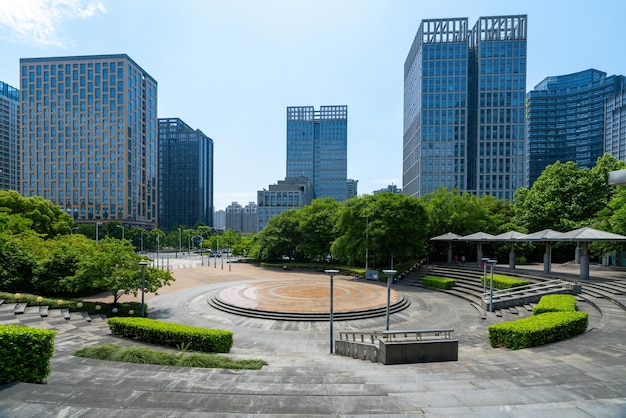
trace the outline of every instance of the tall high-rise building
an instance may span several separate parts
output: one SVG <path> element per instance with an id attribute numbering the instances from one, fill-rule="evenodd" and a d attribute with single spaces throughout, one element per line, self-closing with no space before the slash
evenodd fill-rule
<path id="1" fill-rule="evenodd" d="M 351 179 L 347 179 L 347 185 L 346 183 L 347 190 L 346 199 L 349 199 L 358 196 L 358 180 Z"/>
<path id="2" fill-rule="evenodd" d="M 467 18 L 431 19 L 422 21 L 404 64 L 403 190 L 406 195 L 420 196 L 433 191 L 440 187 L 454 188 L 478 195 L 489 194 L 509 201 L 517 189 L 524 184 L 524 104 L 526 80 L 526 47 L 527 17 L 523 15 L 510 16 L 480 17 L 473 28 L 469 30 Z"/>
<path id="3" fill-rule="evenodd" d="M 242 219 L 242 232 L 247 234 L 257 232 L 258 228 L 258 207 L 256 202 L 250 202 L 243 208 Z"/>
<path id="4" fill-rule="evenodd" d="M 158 219 L 157 190 L 157 82 L 126 54 L 20 59 L 22 134 L 22 166 L 21 191 L 24 196 L 41 196 L 58 204 L 79 223 L 119 220 L 128 226 L 155 227 Z"/>
<path id="5" fill-rule="evenodd" d="M 19 190 L 20 176 L 20 119 L 19 96 L 19 90 L 5 83 L 0 81 L 0 190 Z"/>
<path id="6" fill-rule="evenodd" d="M 590 168 L 594 166 L 598 157 L 604 153 L 605 100 L 625 90 L 625 76 L 613 76 L 607 77 L 606 73 L 594 69 L 590 69 L 576 73 L 567 75 L 547 77 L 527 94 L 527 156 L 528 160 L 527 181 L 529 188 L 547 166 L 557 161 L 575 161 L 580 168 Z"/>
<path id="7" fill-rule="evenodd" d="M 341 202 L 346 199 L 347 191 L 347 106 L 321 106 L 319 111 L 315 111 L 313 106 L 287 107 L 287 146 L 286 177 L 290 178 L 304 176 L 312 183 L 315 198 L 331 197 Z"/>
<path id="8" fill-rule="evenodd" d="M 609 153 L 619 160 L 626 162 L 626 91 L 625 91 L 608 99 L 606 103 L 605 122 L 605 127 L 604 131 L 605 139 L 605 151 Z"/>
<path id="9" fill-rule="evenodd" d="M 242 217 L 243 207 L 237 202 L 233 202 L 225 208 L 226 216 L 226 229 L 230 229 L 234 231 L 242 231 Z"/>
<path id="10" fill-rule="evenodd" d="M 213 140 L 199 130 L 193 129 L 179 118 L 159 118 L 158 125 L 159 161 L 158 165 L 159 181 L 159 225 L 161 229 L 169 230 L 181 225 L 190 228 L 199 223 L 209 226 L 213 226 L 213 215 L 214 147 Z"/>

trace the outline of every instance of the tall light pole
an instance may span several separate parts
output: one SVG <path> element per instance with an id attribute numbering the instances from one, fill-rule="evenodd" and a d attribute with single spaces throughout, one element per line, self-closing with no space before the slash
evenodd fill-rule
<path id="1" fill-rule="evenodd" d="M 483 264 L 484 275 L 483 276 L 483 297 L 485 297 L 486 293 L 486 283 L 487 279 L 486 277 L 487 271 L 486 273 L 487 267 L 487 263 L 489 262 L 489 258 L 481 258 L 481 260 Z"/>
<path id="2" fill-rule="evenodd" d="M 365 259 L 365 278 L 368 279 L 368 257 L 369 253 L 368 249 L 369 239 L 369 219 L 368 215 L 365 216 L 366 220 L 366 226 L 365 230 L 366 234 L 366 238 Z"/>
<path id="3" fill-rule="evenodd" d="M 117 228 L 121 228 L 122 230 L 122 240 L 124 240 L 124 235 L 125 237 L 124 231 L 125 229 L 123 225 L 116 225 Z"/>
<path id="4" fill-rule="evenodd" d="M 389 329 L 390 315 L 390 300 L 391 282 L 393 281 L 393 277 L 396 273 L 398 271 L 394 270 L 383 270 L 383 272 L 387 277 L 387 295 L 386 318 L 386 331 L 390 330 Z"/>
<path id="5" fill-rule="evenodd" d="M 70 234 L 73 234 L 73 231 L 78 229 L 79 227 L 77 226 L 75 227 L 70 228 Z"/>
<path id="6" fill-rule="evenodd" d="M 178 229 L 179 241 L 179 254 L 180 252 L 182 257 L 182 249 L 181 244 L 182 232 L 180 227 L 176 229 Z M 178 252 L 176 256 L 178 257 Z"/>
<path id="7" fill-rule="evenodd" d="M 138 263 L 142 268 L 142 282 L 141 287 L 142 291 L 141 304 L 141 316 L 143 319 L 144 315 L 144 309 L 145 303 L 144 305 L 145 285 L 145 268 L 148 263 L 147 261 L 141 261 Z"/>
<path id="8" fill-rule="evenodd" d="M 100 222 L 96 222 L 96 243 L 99 243 L 99 227 L 101 224 Z"/>
<path id="9" fill-rule="evenodd" d="M 333 349 L 333 279 L 334 275 L 338 274 L 340 272 L 337 270 L 328 269 L 324 272 L 330 276 L 330 354 L 333 354 L 334 350 Z"/>
<path id="10" fill-rule="evenodd" d="M 143 253 L 144 249 L 144 244 L 143 237 L 145 230 L 142 228 L 140 232 L 140 244 L 141 242 L 140 248 L 140 252 Z"/>
<path id="11" fill-rule="evenodd" d="M 157 269 L 158 267 L 159 259 L 160 241 L 160 236 L 157 232 L 156 242 L 157 240 Z"/>
<path id="12" fill-rule="evenodd" d="M 489 307 L 489 311 L 493 313 L 493 272 L 494 266 L 497 264 L 497 260 L 489 260 L 490 268 L 490 273 L 491 277 L 490 282 L 490 288 Z"/>

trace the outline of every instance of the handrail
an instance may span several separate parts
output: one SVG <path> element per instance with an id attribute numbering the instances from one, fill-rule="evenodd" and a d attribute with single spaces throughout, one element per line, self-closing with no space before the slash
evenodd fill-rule
<path id="1" fill-rule="evenodd" d="M 530 290 L 535 290 L 549 288 L 559 286 L 569 282 L 567 282 L 558 279 L 551 280 L 522 286 L 514 287 L 515 291 L 510 291 L 510 289 L 499 289 L 493 291 L 493 297 L 498 297 L 502 295 L 506 295 L 508 296 L 526 292 Z"/>
<path id="2" fill-rule="evenodd" d="M 355 332 L 343 331 L 339 332 L 340 340 L 345 341 L 358 341 L 364 343 L 375 343 L 376 340 L 384 340 L 390 342 L 402 335 L 405 340 L 411 338 L 421 342 L 425 336 L 438 337 L 445 339 L 452 339 L 451 334 L 455 329 L 432 329 L 430 330 L 405 330 L 383 331 L 361 332 Z"/>

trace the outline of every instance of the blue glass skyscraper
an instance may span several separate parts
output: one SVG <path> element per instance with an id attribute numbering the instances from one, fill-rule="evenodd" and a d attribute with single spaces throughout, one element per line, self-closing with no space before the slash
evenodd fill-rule
<path id="1" fill-rule="evenodd" d="M 545 167 L 557 161 L 563 162 L 570 161 L 576 162 L 579 168 L 591 168 L 605 151 L 604 140 L 605 104 L 608 99 L 623 91 L 625 86 L 624 76 L 611 76 L 607 77 L 606 73 L 593 69 L 567 75 L 547 77 L 527 94 L 527 150 L 528 166 L 527 181 L 529 188 L 540 175 Z"/>
<path id="2" fill-rule="evenodd" d="M 524 105 L 526 70 L 526 35 L 527 19 L 525 15 L 514 16 L 480 17 L 472 30 L 468 28 L 468 18 L 435 19 L 422 21 L 405 62 L 404 75 L 403 191 L 406 195 L 421 196 L 442 187 L 478 194 L 490 194 L 510 201 L 515 190 L 523 185 L 524 161 Z"/>
<path id="3" fill-rule="evenodd" d="M 0 190 L 19 190 L 20 176 L 20 119 L 19 90 L 1 81 L 0 82 Z"/>
<path id="4" fill-rule="evenodd" d="M 347 106 L 321 106 L 319 111 L 315 111 L 313 106 L 287 107 L 287 152 L 286 177 L 306 177 L 312 183 L 315 198 L 331 197 L 339 201 L 345 200 L 347 195 Z"/>

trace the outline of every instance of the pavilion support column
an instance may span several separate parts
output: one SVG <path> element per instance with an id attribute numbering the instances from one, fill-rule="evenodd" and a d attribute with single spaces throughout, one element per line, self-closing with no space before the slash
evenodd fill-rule
<path id="1" fill-rule="evenodd" d="M 453 258 L 452 241 L 450 241 L 448 247 L 448 255 L 447 260 L 448 264 L 452 264 Z"/>
<path id="2" fill-rule="evenodd" d="M 544 273 L 549 274 L 551 273 L 551 243 L 547 242 L 545 247 L 544 260 Z"/>
<path id="3" fill-rule="evenodd" d="M 589 279 L 589 265 L 588 246 L 588 242 L 580 242 L 580 278 L 584 280 L 585 279 Z"/>
<path id="4" fill-rule="evenodd" d="M 477 263 L 480 264 L 483 257 L 482 242 L 478 241 L 480 242 L 477 242 Z"/>
<path id="5" fill-rule="evenodd" d="M 515 269 L 516 265 L 516 259 L 515 261 L 516 256 L 515 251 L 515 244 L 513 243 L 511 243 L 511 249 L 509 255 L 509 268 L 511 269 Z"/>

